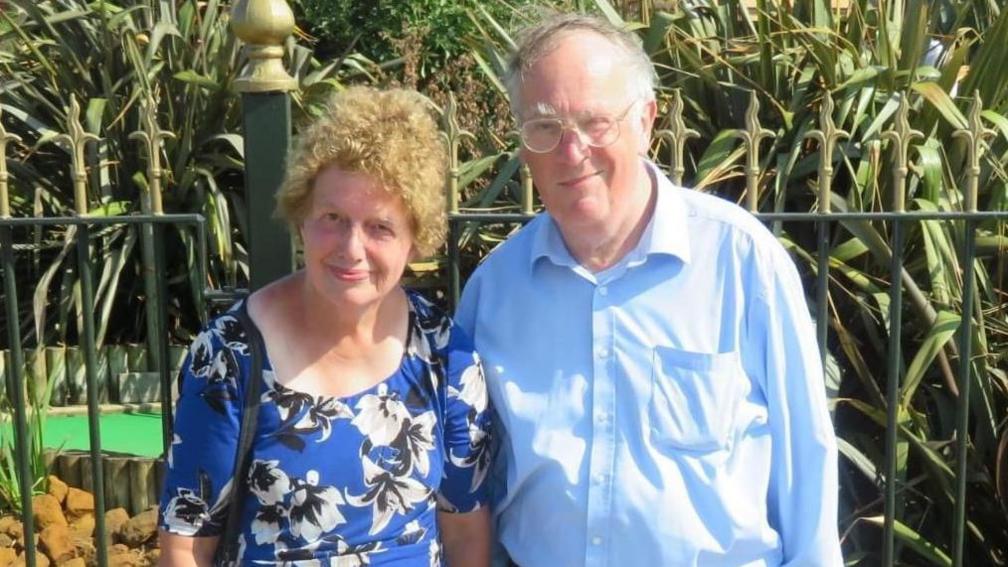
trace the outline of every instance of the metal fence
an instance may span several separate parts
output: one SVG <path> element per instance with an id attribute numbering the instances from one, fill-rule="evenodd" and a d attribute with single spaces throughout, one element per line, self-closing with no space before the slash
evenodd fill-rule
<path id="1" fill-rule="evenodd" d="M 833 210 L 831 194 L 837 143 L 844 135 L 832 122 L 832 104 L 827 95 L 821 107 L 820 128 L 806 135 L 820 147 L 817 179 L 818 209 L 813 212 L 758 212 L 762 154 L 759 142 L 769 134 L 758 122 L 754 97 L 745 128 L 735 131 L 744 148 L 745 206 L 767 224 L 800 223 L 815 225 L 817 249 L 813 262 L 815 300 L 813 308 L 824 366 L 835 338 L 830 336 L 830 277 L 839 269 L 831 264 L 830 231 L 837 226 L 866 221 L 889 223 L 889 281 L 905 284 L 888 286 L 888 358 L 885 370 L 885 458 L 878 480 L 884 487 L 882 547 L 883 565 L 894 565 L 899 556 L 896 530 L 902 486 L 897 477 L 897 449 L 901 429 L 898 398 L 903 375 L 901 335 L 904 291 L 920 292 L 906 284 L 904 238 L 913 225 L 929 221 L 954 224 L 964 237 L 958 258 L 964 289 L 954 350 L 959 364 L 953 372 L 958 394 L 956 440 L 968 439 L 971 386 L 974 380 L 972 335 L 977 331 L 975 296 L 976 228 L 982 223 L 1008 220 L 1008 211 L 977 211 L 977 191 L 981 156 L 990 133 L 980 120 L 981 100 L 974 98 L 968 124 L 954 132 L 966 142 L 969 162 L 963 198 L 957 210 L 907 211 L 905 200 L 911 142 L 921 135 L 907 126 L 908 102 L 903 98 L 890 128 L 881 135 L 892 161 L 893 208 L 886 211 L 853 212 Z M 13 418 L 27 562 L 34 565 L 35 552 L 28 428 L 29 415 L 17 295 L 25 292 L 16 285 L 17 228 L 62 226 L 73 233 L 81 285 L 82 327 L 80 342 L 86 365 L 86 396 L 90 430 L 92 481 L 96 507 L 96 544 L 98 565 L 107 565 L 108 555 L 104 521 L 105 496 L 103 486 L 94 322 L 94 290 L 90 247 L 95 230 L 110 225 L 137 227 L 141 235 L 146 318 L 152 369 L 160 374 L 164 446 L 170 443 L 172 381 L 166 360 L 167 337 L 164 331 L 163 229 L 166 225 L 191 226 L 200 247 L 194 269 L 204 274 L 207 259 L 205 227 L 202 216 L 163 214 L 160 202 L 159 130 L 153 108 L 149 104 L 145 129 L 135 134 L 146 154 L 150 185 L 142 200 L 142 215 L 90 217 L 86 205 L 87 179 L 83 147 L 95 138 L 80 127 L 78 109 L 72 109 L 63 140 L 67 152 L 76 194 L 76 216 L 40 218 L 12 218 L 10 214 L 6 160 L 0 160 L 0 245 L 4 282 L 4 306 L 11 360 L 6 373 Z M 451 173 L 448 186 L 450 233 L 446 279 L 453 305 L 461 288 L 460 243 L 464 230 L 480 223 L 524 223 L 533 217 L 536 207 L 528 172 L 521 171 L 519 212 L 510 213 L 462 211 L 459 204 L 459 141 L 462 135 L 454 118 L 454 106 L 445 108 L 444 126 L 451 157 Z M 254 155 L 281 155 L 290 132 L 287 94 L 268 91 L 250 107 L 254 113 L 246 140 L 251 167 L 272 168 L 274 178 L 280 167 Z M 962 566 L 966 542 L 967 442 L 955 442 L 954 516 L 947 519 L 953 526 L 954 541 L 941 543 L 951 552 L 950 563 Z M 697 134 L 685 128 L 677 98 L 670 107 L 669 128 L 658 133 L 668 149 L 667 169 L 674 182 L 681 182 L 684 172 L 683 154 L 686 141 Z M 251 234 L 253 272 L 259 282 L 269 281 L 287 262 L 256 272 L 256 258 L 288 242 L 258 245 Z M 0 127 L 0 154 L 6 155 L 6 144 L 14 138 Z M 257 175 L 259 185 L 248 189 L 262 197 L 272 192 Z M 269 209 L 264 206 L 248 226 L 262 226 Z M 201 290 L 203 300 L 222 293 L 218 290 Z"/>

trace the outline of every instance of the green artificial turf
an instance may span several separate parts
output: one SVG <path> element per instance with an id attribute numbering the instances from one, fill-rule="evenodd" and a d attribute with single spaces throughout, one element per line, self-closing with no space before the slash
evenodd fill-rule
<path id="1" fill-rule="evenodd" d="M 148 457 L 158 457 L 162 452 L 162 430 L 160 413 L 111 413 L 100 416 L 100 446 L 105 451 Z M 45 422 L 44 443 L 46 447 L 67 450 L 90 450 L 90 436 L 87 415 L 48 415 Z M 6 427 L 11 427 L 8 421 Z"/>

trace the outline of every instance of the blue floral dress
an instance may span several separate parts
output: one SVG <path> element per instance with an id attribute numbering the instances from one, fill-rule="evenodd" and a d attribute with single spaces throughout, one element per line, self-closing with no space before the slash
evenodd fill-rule
<path id="1" fill-rule="evenodd" d="M 247 485 L 243 498 L 239 556 L 243 565 L 260 564 L 355 566 L 359 565 L 442 566 L 435 510 L 467 512 L 486 505 L 490 412 L 481 364 L 470 342 L 445 314 L 414 292 L 407 292 L 410 307 L 407 349 L 396 373 L 367 390 L 348 397 L 315 396 L 278 385 L 264 347 L 262 396 Z M 171 533 L 190 536 L 220 535 L 232 497 L 230 492 L 245 383 L 252 360 L 247 335 L 234 313 L 245 306 L 241 301 L 228 312 L 212 321 L 193 343 L 184 366 L 166 478 L 160 507 L 161 527 Z"/>

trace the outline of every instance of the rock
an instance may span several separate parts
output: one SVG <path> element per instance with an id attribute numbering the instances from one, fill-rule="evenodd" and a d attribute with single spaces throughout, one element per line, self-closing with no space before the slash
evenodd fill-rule
<path id="1" fill-rule="evenodd" d="M 109 555 L 121 554 L 129 552 L 130 548 L 126 545 L 121 543 L 118 543 L 110 546 L 109 545 L 108 552 Z"/>
<path id="2" fill-rule="evenodd" d="M 53 475 L 49 475 L 47 478 L 48 486 L 47 493 L 53 496 L 62 504 L 64 502 L 68 492 L 68 485 L 62 481 L 57 477 Z"/>
<path id="3" fill-rule="evenodd" d="M 159 564 L 160 554 L 160 548 L 153 548 L 148 550 L 144 556 L 144 561 L 145 559 L 147 565 L 152 566 L 156 566 Z"/>
<path id="4" fill-rule="evenodd" d="M 36 567 L 48 567 L 51 563 L 48 557 L 46 557 L 43 553 L 36 551 L 36 556 L 35 563 Z M 13 564 L 16 567 L 23 567 L 27 565 L 27 559 L 23 551 L 16 559 Z"/>
<path id="5" fill-rule="evenodd" d="M 40 530 L 43 530 L 51 525 L 58 525 L 67 526 L 68 523 L 64 515 L 59 502 L 55 497 L 49 494 L 42 494 L 34 496 L 32 502 L 35 526 Z"/>
<path id="6" fill-rule="evenodd" d="M 66 561 L 74 557 L 74 546 L 71 540 L 71 533 L 68 526 L 56 525 L 51 525 L 40 532 L 40 547 L 57 565 L 61 565 Z"/>
<path id="7" fill-rule="evenodd" d="M 129 520 L 122 529 L 121 536 L 121 541 L 127 545 L 134 548 L 140 546 L 155 536 L 157 532 L 157 510 L 153 508 L 142 512 Z"/>
<path id="8" fill-rule="evenodd" d="M 97 551 L 93 540 L 89 537 L 85 538 L 77 536 L 73 536 L 73 541 L 75 549 L 75 556 L 84 560 L 87 565 L 91 566 L 96 565 L 96 559 Z"/>
<path id="9" fill-rule="evenodd" d="M 9 547 L 0 548 L 0 565 L 5 566 L 11 565 L 16 561 L 17 557 L 15 550 Z"/>
<path id="10" fill-rule="evenodd" d="M 91 537 L 94 532 L 96 522 L 93 514 L 86 514 L 78 518 L 71 520 L 69 527 L 74 534 L 86 537 Z"/>
<path id="11" fill-rule="evenodd" d="M 16 525 L 19 532 L 21 528 L 21 523 L 17 517 L 12 515 L 6 515 L 0 518 L 0 533 L 7 533 L 11 526 Z"/>
<path id="12" fill-rule="evenodd" d="M 13 521 L 0 524 L 3 528 L 3 532 L 10 536 L 12 538 L 16 540 L 23 537 L 23 525 L 21 521 L 15 518 Z"/>
<path id="13" fill-rule="evenodd" d="M 70 487 L 67 494 L 64 505 L 66 510 L 66 513 L 69 518 L 79 518 L 86 514 L 94 514 L 94 496 L 90 493 L 76 488 Z"/>
<path id="14" fill-rule="evenodd" d="M 123 529 L 130 518 L 128 513 L 124 508 L 121 507 L 106 511 L 105 520 L 106 532 L 112 542 L 119 542 Z"/>
<path id="15" fill-rule="evenodd" d="M 68 560 L 67 562 L 60 564 L 64 567 L 87 567 L 87 562 L 82 558 L 78 557 Z"/>
<path id="16" fill-rule="evenodd" d="M 145 567 L 146 564 L 143 557 L 139 552 L 132 550 L 128 550 L 124 553 L 110 554 L 108 560 L 108 567 Z"/>
<path id="17" fill-rule="evenodd" d="M 13 546 L 16 540 L 6 533 L 0 531 L 0 548 L 8 548 Z M 0 565 L 4 565 L 4 563 L 0 562 Z"/>

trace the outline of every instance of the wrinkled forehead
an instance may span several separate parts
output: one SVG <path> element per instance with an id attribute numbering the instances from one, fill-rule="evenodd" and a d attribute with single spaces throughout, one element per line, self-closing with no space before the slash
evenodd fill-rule
<path id="1" fill-rule="evenodd" d="M 597 114 L 611 114 L 618 111 L 631 94 L 631 84 L 625 52 L 605 38 L 594 34 L 571 34 L 554 45 L 550 51 L 544 54 L 523 73 L 519 93 L 519 118 L 526 119 L 535 117 L 568 116 L 572 117 Z"/>

